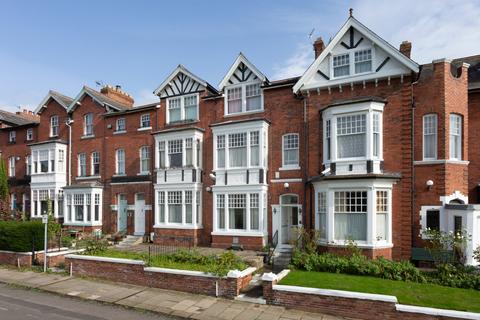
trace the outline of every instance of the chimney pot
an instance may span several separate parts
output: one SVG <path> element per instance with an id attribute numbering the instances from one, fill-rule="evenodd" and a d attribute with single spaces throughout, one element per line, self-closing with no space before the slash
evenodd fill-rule
<path id="1" fill-rule="evenodd" d="M 411 57 L 411 55 L 412 43 L 409 41 L 403 41 L 400 45 L 399 51 L 404 55 L 409 58 Z"/>
<path id="2" fill-rule="evenodd" d="M 320 37 L 318 38 L 317 38 L 313 44 L 314 51 L 315 55 L 315 59 L 322 53 L 325 48 L 325 46 L 322 38 Z"/>
<path id="3" fill-rule="evenodd" d="M 100 93 L 110 98 L 115 100 L 120 103 L 128 107 L 133 107 L 134 101 L 134 100 L 130 95 L 125 92 L 121 90 L 121 86 L 117 85 L 114 87 L 110 85 L 105 85 L 102 89 L 101 87 Z"/>

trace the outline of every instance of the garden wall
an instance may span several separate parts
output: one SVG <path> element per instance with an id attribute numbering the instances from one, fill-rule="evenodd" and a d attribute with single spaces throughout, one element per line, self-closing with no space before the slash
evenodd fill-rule
<path id="1" fill-rule="evenodd" d="M 289 273 L 287 269 L 277 275 L 272 273 L 264 274 L 262 278 L 263 282 L 263 294 L 267 304 L 276 305 L 338 316 L 372 320 L 381 319 L 400 319 L 404 320 L 437 319 L 480 319 L 480 314 L 467 312 L 429 308 L 405 305 L 399 305 L 396 296 L 362 293 L 346 291 L 311 288 L 282 285 L 276 284 Z"/>
<path id="2" fill-rule="evenodd" d="M 248 268 L 243 271 L 234 270 L 230 271 L 226 277 L 220 277 L 202 272 L 151 267 L 145 267 L 144 261 L 103 257 L 75 255 L 67 255 L 65 263 L 67 268 L 71 266 L 73 275 L 83 275 L 132 284 L 151 287 L 181 291 L 191 293 L 223 297 L 232 299 L 238 295 L 241 289 L 245 288 L 249 283 L 256 268 Z"/>
<path id="3" fill-rule="evenodd" d="M 7 265 L 23 267 L 32 267 L 32 252 L 24 252 L 4 251 L 0 251 L 0 265 Z M 47 252 L 47 267 L 56 267 L 65 262 L 65 256 L 69 254 L 75 253 L 84 250 L 65 250 L 57 251 Z M 35 251 L 35 258 L 39 264 L 43 264 L 44 257 L 44 253 L 42 249 L 42 251 Z"/>

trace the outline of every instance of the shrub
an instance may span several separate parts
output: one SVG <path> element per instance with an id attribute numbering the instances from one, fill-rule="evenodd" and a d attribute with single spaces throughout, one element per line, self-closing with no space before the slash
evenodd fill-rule
<path id="1" fill-rule="evenodd" d="M 466 260 L 465 253 L 465 248 L 467 244 L 471 239 L 471 235 L 465 230 L 447 232 L 426 228 L 428 229 L 422 230 L 422 234 L 427 238 L 428 248 L 434 260 L 435 265 L 450 264 L 464 265 Z"/>
<path id="2" fill-rule="evenodd" d="M 85 248 L 85 254 L 90 255 L 95 255 L 105 251 L 108 247 L 108 241 L 104 238 L 100 238 L 93 235 L 88 235 L 83 239 L 83 243 Z"/>
<path id="3" fill-rule="evenodd" d="M 35 250 L 43 250 L 44 244 L 44 226 L 41 221 L 0 221 L 0 250 L 3 250 L 19 252 L 28 252 L 32 250 L 32 239 L 35 238 Z"/>
<path id="4" fill-rule="evenodd" d="M 356 275 L 363 275 L 395 280 L 411 281 L 418 282 L 426 282 L 425 278 L 419 270 L 408 261 L 396 262 L 381 258 L 371 260 L 364 256 L 359 254 L 354 254 L 349 257 L 341 257 L 327 253 L 321 254 L 307 254 L 299 251 L 295 251 L 292 260 L 294 267 L 310 271 L 338 273 L 342 273 Z"/>
<path id="5" fill-rule="evenodd" d="M 429 275 L 429 282 L 441 285 L 446 286 L 469 289 L 473 289 L 480 290 L 480 274 L 477 273 L 474 267 L 468 266 L 456 266 L 452 264 L 442 264 L 437 266 L 437 270 Z"/>
<path id="6" fill-rule="evenodd" d="M 480 246 L 479 246 L 474 250 L 473 255 L 474 259 L 480 264 Z"/>

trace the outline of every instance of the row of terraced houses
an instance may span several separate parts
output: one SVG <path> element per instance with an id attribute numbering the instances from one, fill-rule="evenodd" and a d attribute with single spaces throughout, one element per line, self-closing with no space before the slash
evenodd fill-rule
<path id="1" fill-rule="evenodd" d="M 282 248 L 288 246 L 298 226 L 319 231 L 321 249 L 336 252 L 352 239 L 369 257 L 382 256 L 395 259 L 408 259 L 424 245 L 420 231 L 426 227 L 446 231 L 466 229 L 473 239 L 468 246 L 468 262 L 472 264 L 471 252 L 480 242 L 480 150 L 480 56 L 452 60 L 441 59 L 420 65 L 410 58 L 412 44 L 406 41 L 397 49 L 351 16 L 327 45 L 319 37 L 313 45 L 312 63 L 301 77 L 272 81 L 241 53 L 216 88 L 180 64 L 154 92 L 160 100 L 156 103 L 134 107 L 134 99 L 118 86 L 104 86 L 99 91 L 84 86 L 75 98 L 51 90 L 34 112 L 1 113 L 1 155 L 8 165 L 11 209 L 29 212 L 33 219 L 47 212 L 47 199 L 52 199 L 54 215 L 66 228 L 149 236 L 157 243 L 186 240 L 194 244 L 218 247 L 242 246 L 251 249 L 260 249 L 274 238 Z"/>

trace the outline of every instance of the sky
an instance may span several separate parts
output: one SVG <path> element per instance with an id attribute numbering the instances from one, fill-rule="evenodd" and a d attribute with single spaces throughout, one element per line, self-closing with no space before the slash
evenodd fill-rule
<path id="1" fill-rule="evenodd" d="M 358 0 L 344 1 L 340 0 L 310 1 L 301 0 L 183 1 L 111 0 L 53 1 L 0 0 L 0 107 L 12 111 L 22 108 L 35 109 L 51 88 L 74 98 L 85 84 L 98 89 L 96 81 L 119 86 L 134 97 L 136 105 L 158 101 L 152 93 L 178 64 L 182 64 L 195 74 L 217 87 L 239 53 L 243 52 L 249 60 L 271 80 L 301 75 L 313 61 L 312 41 L 320 36 L 326 41 L 334 36 L 348 17 L 348 8 L 354 8 L 354 17 L 396 47 L 405 39 L 413 43 L 412 58 L 419 63 L 427 63 L 439 58 L 452 58 L 480 54 L 480 0 L 413 0 L 391 1 Z"/>

